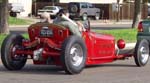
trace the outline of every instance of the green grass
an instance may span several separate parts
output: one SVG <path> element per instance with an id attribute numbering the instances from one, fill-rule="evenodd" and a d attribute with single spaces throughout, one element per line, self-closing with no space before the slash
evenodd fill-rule
<path id="1" fill-rule="evenodd" d="M 4 39 L 4 38 L 8 35 L 0 34 L 0 47 L 2 43 Z"/>
<path id="2" fill-rule="evenodd" d="M 119 29 L 117 30 L 96 30 L 96 32 L 100 33 L 109 34 L 113 35 L 115 37 L 116 41 L 119 39 L 124 39 L 127 43 L 136 42 L 136 38 L 137 30 L 135 29 Z M 1 34 L 0 35 L 0 47 L 2 43 L 2 42 L 7 35 Z M 28 35 L 29 34 L 23 34 L 23 35 L 25 38 L 29 38 Z"/>
<path id="3" fill-rule="evenodd" d="M 27 34 L 23 34 L 23 37 L 27 39 L 29 38 L 29 35 Z"/>
<path id="4" fill-rule="evenodd" d="M 123 39 L 128 43 L 136 42 L 136 40 L 137 30 L 135 29 L 118 29 L 116 30 L 96 30 L 96 32 L 100 33 L 109 34 L 113 35 L 115 37 L 116 41 L 119 39 Z"/>
<path id="5" fill-rule="evenodd" d="M 7 35 L 3 34 L 0 34 L 0 47 L 2 45 L 3 41 Z M 28 34 L 23 34 L 23 37 L 28 38 L 29 38 Z"/>
<path id="6" fill-rule="evenodd" d="M 19 18 L 9 17 L 9 24 L 12 25 L 26 25 L 31 23 L 31 21 L 29 20 L 21 19 Z"/>

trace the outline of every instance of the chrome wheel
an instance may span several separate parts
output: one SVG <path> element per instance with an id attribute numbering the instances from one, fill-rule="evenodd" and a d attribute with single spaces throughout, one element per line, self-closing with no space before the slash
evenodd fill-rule
<path id="1" fill-rule="evenodd" d="M 70 50 L 71 62 L 74 66 L 79 66 L 83 61 L 83 51 L 80 45 L 79 44 L 75 44 L 75 46 L 74 44 Z"/>
<path id="2" fill-rule="evenodd" d="M 149 59 L 149 42 L 145 39 L 141 39 L 143 40 L 138 40 L 135 47 L 134 58 L 135 62 L 137 66 L 141 67 L 146 65 Z"/>
<path id="3" fill-rule="evenodd" d="M 77 74 L 81 72 L 84 68 L 86 64 L 86 55 L 87 51 L 86 50 L 86 46 L 82 38 L 78 36 L 74 35 L 69 37 L 63 42 L 62 46 L 61 50 L 62 49 L 61 55 L 63 56 L 60 57 L 62 64 L 62 65 L 64 69 L 67 74 Z"/>
<path id="4" fill-rule="evenodd" d="M 146 47 L 142 46 L 140 49 L 141 61 L 142 63 L 146 63 L 148 61 L 149 57 L 149 52 Z"/>

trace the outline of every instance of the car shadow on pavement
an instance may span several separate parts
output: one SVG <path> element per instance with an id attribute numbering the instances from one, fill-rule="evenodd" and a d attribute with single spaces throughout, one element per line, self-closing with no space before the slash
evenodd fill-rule
<path id="1" fill-rule="evenodd" d="M 99 64 L 101 65 L 96 65 L 86 66 L 86 68 L 90 68 L 103 67 L 138 67 L 135 65 L 131 65 L 133 64 L 128 65 L 130 64 Z"/>
<path id="2" fill-rule="evenodd" d="M 17 74 L 15 73 L 22 74 L 33 74 L 48 75 L 66 75 L 64 70 L 60 67 L 55 66 L 51 66 L 45 65 L 47 66 L 43 65 L 35 65 L 27 64 L 23 69 L 14 71 L 7 70 L 4 66 L 0 65 L 0 74 L 1 72 L 6 73 L 13 73 Z"/>
<path id="3" fill-rule="evenodd" d="M 14 71 L 10 71 L 5 68 L 3 67 L 5 66 L 0 65 L 0 74 L 1 72 L 6 73 L 11 73 L 14 74 L 12 73 L 17 74 L 33 74 L 31 75 L 35 74 L 38 75 L 36 74 L 45 75 L 67 75 L 64 70 L 60 67 L 56 66 L 42 65 L 35 65 L 27 64 L 22 70 Z M 104 67 L 102 68 L 107 67 L 138 67 L 135 65 L 130 64 L 132 65 L 130 65 L 126 64 L 128 65 L 124 64 L 103 64 L 99 65 L 96 65 L 88 66 L 87 65 L 85 69 L 94 68 L 92 69 L 96 68 L 100 67 L 98 68 Z"/>

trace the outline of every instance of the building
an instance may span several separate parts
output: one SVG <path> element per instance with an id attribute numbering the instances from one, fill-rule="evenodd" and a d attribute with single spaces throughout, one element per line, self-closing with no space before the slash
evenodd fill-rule
<path id="1" fill-rule="evenodd" d="M 55 2 L 59 3 L 63 3 L 76 2 L 88 2 L 96 4 L 106 4 L 117 3 L 117 0 L 35 0 L 38 2 L 51 2 L 55 3 Z M 124 0 L 119 0 L 121 4 L 122 3 L 123 3 Z"/>
<path id="2" fill-rule="evenodd" d="M 36 16 L 37 12 L 37 10 L 43 8 L 45 6 L 56 5 L 60 6 L 64 8 L 68 8 L 68 3 L 71 2 L 89 2 L 94 4 L 95 6 L 96 7 L 101 9 L 100 17 L 101 15 L 100 19 L 110 19 L 115 20 L 118 13 L 118 17 L 121 19 L 119 20 L 124 19 L 133 19 L 134 11 L 133 13 L 134 9 L 134 1 L 136 0 L 34 0 L 32 8 L 33 8 L 32 13 L 32 14 Z M 143 6 L 142 9 L 143 7 L 142 12 L 142 18 L 146 18 L 148 13 L 147 14 L 147 9 L 148 9 L 146 4 L 140 4 Z M 141 0 L 141 3 L 145 3 L 144 2 L 142 2 L 146 0 Z M 119 5 L 120 4 L 118 7 L 117 1 L 119 1 Z"/>
<path id="3" fill-rule="evenodd" d="M 19 3 L 23 5 L 24 6 L 24 10 L 26 11 L 20 13 L 20 16 L 26 17 L 27 16 L 30 14 L 31 14 L 32 8 L 32 0 L 8 0 L 9 3 Z"/>
<path id="4" fill-rule="evenodd" d="M 98 4 L 108 4 L 117 3 L 117 0 L 59 0 L 60 3 L 64 3 L 75 2 L 88 2 Z M 120 3 L 123 3 L 123 0 L 120 0 Z"/>

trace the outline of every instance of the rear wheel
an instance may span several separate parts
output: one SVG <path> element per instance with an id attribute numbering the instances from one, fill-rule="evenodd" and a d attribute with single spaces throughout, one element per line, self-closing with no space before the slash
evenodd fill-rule
<path id="1" fill-rule="evenodd" d="M 77 36 L 71 36 L 65 40 L 62 46 L 62 51 L 61 60 L 63 64 L 63 68 L 65 69 L 66 73 L 71 74 L 77 74 L 81 72 L 85 66 L 86 58 L 86 48 L 84 43 L 82 39 L 83 38 L 81 38 Z"/>
<path id="2" fill-rule="evenodd" d="M 147 40 L 143 39 L 143 40 L 138 41 L 135 48 L 135 52 L 134 55 L 135 53 L 134 57 L 136 65 L 140 67 L 143 66 L 145 66 L 147 63 L 149 59 L 149 54 L 150 56 L 149 51 L 149 44 Z"/>
<path id="3" fill-rule="evenodd" d="M 17 13 L 12 11 L 10 13 L 11 18 L 12 17 L 17 17 Z"/>
<path id="4" fill-rule="evenodd" d="M 78 6 L 77 5 L 73 5 L 69 8 L 71 12 L 76 13 L 78 10 Z"/>
<path id="5" fill-rule="evenodd" d="M 26 62 L 27 58 L 27 56 L 23 54 L 21 55 L 19 55 L 15 54 L 16 49 L 22 49 L 22 45 L 21 47 L 22 41 L 24 38 L 20 35 L 10 34 L 12 35 L 8 35 L 3 42 L 1 52 L 1 57 L 3 65 L 9 70 L 19 70 L 23 68 Z"/>

